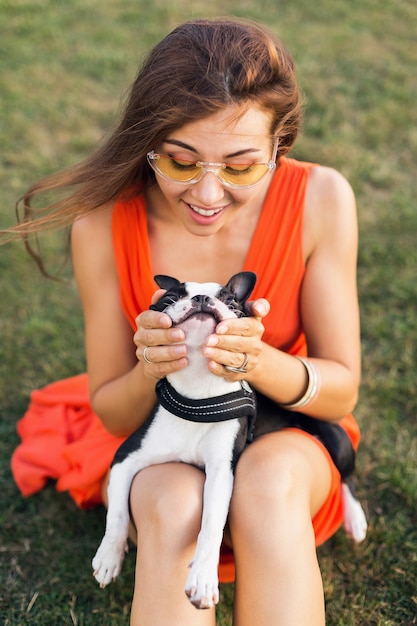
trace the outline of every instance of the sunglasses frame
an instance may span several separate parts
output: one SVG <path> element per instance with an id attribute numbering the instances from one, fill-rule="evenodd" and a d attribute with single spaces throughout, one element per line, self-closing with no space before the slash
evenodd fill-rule
<path id="1" fill-rule="evenodd" d="M 257 181 L 249 184 L 235 184 L 223 179 L 220 174 L 228 164 L 224 163 L 205 162 L 201 161 L 190 162 L 202 169 L 197 177 L 187 181 L 182 181 L 172 178 L 158 168 L 157 162 L 161 157 L 166 158 L 172 158 L 167 155 L 157 153 L 153 150 L 147 153 L 147 161 L 154 172 L 170 182 L 182 185 L 192 185 L 200 182 L 205 175 L 210 172 L 214 174 L 219 182 L 225 187 L 236 189 L 250 188 L 258 184 L 268 173 L 272 173 L 276 168 L 276 159 L 278 148 L 279 138 L 275 137 L 272 155 L 271 159 L 266 163 L 254 163 L 251 165 L 264 165 L 268 168 Z"/>

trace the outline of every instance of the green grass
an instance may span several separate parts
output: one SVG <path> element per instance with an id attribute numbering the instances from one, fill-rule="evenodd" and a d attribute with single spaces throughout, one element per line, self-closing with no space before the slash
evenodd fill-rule
<path id="1" fill-rule="evenodd" d="M 417 624 L 417 438 L 416 363 L 417 329 L 416 244 L 417 216 L 415 208 L 417 140 L 417 41 L 415 35 L 417 6 L 414 0 L 253 0 L 201 2 L 152 0 L 0 0 L 0 226 L 14 224 L 14 201 L 37 177 L 81 159 L 110 127 L 119 109 L 120 97 L 134 75 L 139 57 L 177 23 L 193 16 L 236 15 L 261 19 L 282 36 L 294 55 L 307 102 L 305 129 L 293 153 L 297 157 L 337 167 L 349 178 L 357 194 L 361 235 L 358 273 L 362 320 L 364 375 L 360 401 L 356 413 L 364 433 L 358 461 L 358 489 L 371 523 L 366 543 L 355 548 L 342 531 L 318 551 L 325 587 L 329 626 L 392 626 Z M 104 527 L 104 510 L 79 511 L 66 495 L 56 493 L 52 485 L 35 497 L 23 500 L 12 480 L 8 461 L 18 441 L 14 426 L 27 405 L 30 389 L 84 370 L 82 322 L 75 286 L 43 280 L 18 242 L 0 248 L 0 488 L 2 496 L 0 520 L 0 625 L 128 625 L 135 555 L 128 555 L 120 580 L 105 591 L 99 590 L 90 573 L 90 560 Z M 51 271 L 60 266 L 62 239 L 56 235 L 42 238 Z M 233 586 L 224 586 L 219 626 L 229 626 Z"/>

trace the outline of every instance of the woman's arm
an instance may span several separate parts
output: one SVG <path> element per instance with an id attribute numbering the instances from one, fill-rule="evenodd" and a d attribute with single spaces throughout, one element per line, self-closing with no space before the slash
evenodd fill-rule
<path id="1" fill-rule="evenodd" d="M 322 387 L 317 400 L 306 413 L 327 418 L 340 417 L 352 411 L 357 401 L 361 374 L 360 325 L 356 277 L 357 269 L 358 230 L 355 198 L 350 185 L 337 171 L 320 167 L 312 170 L 307 200 L 305 234 L 313 233 L 308 251 L 306 273 L 301 294 L 302 324 L 306 334 L 309 356 L 315 363 L 321 373 Z"/>

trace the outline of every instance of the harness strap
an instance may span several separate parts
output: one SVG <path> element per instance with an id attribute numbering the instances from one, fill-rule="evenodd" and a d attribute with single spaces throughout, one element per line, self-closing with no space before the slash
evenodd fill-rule
<path id="1" fill-rule="evenodd" d="M 159 403 L 167 410 L 176 416 L 189 421 L 206 423 L 219 422 L 245 417 L 249 419 L 248 441 L 252 441 L 256 412 L 256 397 L 249 385 L 245 381 L 241 381 L 241 388 L 237 391 L 210 398 L 196 399 L 190 399 L 178 393 L 165 377 L 156 384 L 156 392 Z"/>

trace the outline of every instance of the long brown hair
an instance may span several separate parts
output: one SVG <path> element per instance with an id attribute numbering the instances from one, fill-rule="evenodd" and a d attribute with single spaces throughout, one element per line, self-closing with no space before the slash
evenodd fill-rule
<path id="1" fill-rule="evenodd" d="M 29 188 L 19 201 L 22 214 L 19 224 L 3 233 L 7 237 L 21 235 L 27 240 L 28 235 L 50 228 L 67 226 L 79 217 L 127 193 L 138 194 L 154 182 L 154 175 L 146 160 L 146 154 L 171 132 L 190 122 L 206 117 L 230 104 L 254 104 L 272 113 L 271 135 L 279 136 L 279 156 L 286 154 L 293 145 L 301 123 L 301 99 L 291 56 L 276 36 L 255 22 L 230 18 L 221 18 L 212 20 L 193 20 L 178 26 L 152 49 L 139 71 L 133 84 L 120 122 L 108 139 L 89 157 L 77 165 L 43 178 Z M 41 209 L 32 208 L 32 199 L 40 193 L 65 188 L 70 190 L 65 197 Z"/>

